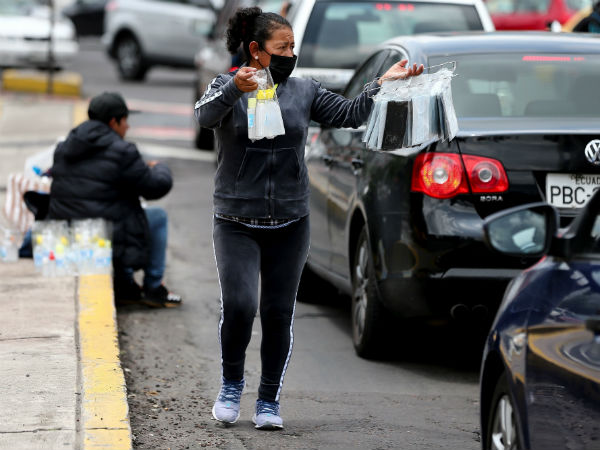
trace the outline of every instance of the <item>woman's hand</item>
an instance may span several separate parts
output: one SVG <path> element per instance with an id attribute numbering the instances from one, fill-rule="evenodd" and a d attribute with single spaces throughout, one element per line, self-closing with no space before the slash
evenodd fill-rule
<path id="1" fill-rule="evenodd" d="M 415 76 L 419 75 L 423 72 L 424 68 L 422 64 L 418 67 L 416 63 L 411 67 L 405 67 L 409 60 L 402 60 L 390 67 L 381 77 L 378 81 L 379 86 L 384 81 L 388 80 L 403 79 L 407 78 L 411 76 Z"/>
<path id="2" fill-rule="evenodd" d="M 259 87 L 255 80 L 254 82 L 253 76 L 256 71 L 256 69 L 252 67 L 241 67 L 238 71 L 234 77 L 234 81 L 237 87 L 243 92 L 250 92 L 255 90 Z"/>

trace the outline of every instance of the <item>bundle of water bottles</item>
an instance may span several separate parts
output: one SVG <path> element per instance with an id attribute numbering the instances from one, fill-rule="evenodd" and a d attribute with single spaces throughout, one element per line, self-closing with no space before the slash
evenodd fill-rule
<path id="1" fill-rule="evenodd" d="M 103 219 L 82 219 L 78 220 L 72 220 L 70 226 L 67 221 L 51 220 L 34 222 L 32 233 L 33 256 L 35 268 L 44 276 L 52 277 L 59 276 L 93 274 L 110 274 L 112 269 L 112 261 L 111 224 Z"/>
<path id="2" fill-rule="evenodd" d="M 276 136 L 285 134 L 284 126 L 275 86 L 268 68 L 256 71 L 253 77 L 258 85 L 257 89 L 249 93 L 247 97 L 248 103 L 247 109 L 248 127 L 248 138 L 253 141 L 265 138 L 271 139 Z"/>
<path id="3" fill-rule="evenodd" d="M 19 256 L 19 251 L 20 233 L 16 230 L 9 228 L 0 228 L 0 261 L 5 262 L 13 262 L 18 260 Z"/>
<path id="4" fill-rule="evenodd" d="M 424 144 L 453 139 L 458 131 L 458 124 L 452 100 L 451 80 L 454 75 L 454 62 L 428 68 L 429 72 L 405 79 L 383 81 L 377 93 L 373 97 L 374 103 L 363 139 L 369 149 L 387 151 L 401 149 L 406 149 Z"/>

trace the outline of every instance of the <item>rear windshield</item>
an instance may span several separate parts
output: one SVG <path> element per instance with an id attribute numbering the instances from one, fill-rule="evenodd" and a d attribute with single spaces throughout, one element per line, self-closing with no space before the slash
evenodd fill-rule
<path id="1" fill-rule="evenodd" d="M 475 30 L 482 30 L 483 26 L 474 6 L 432 3 L 389 2 L 385 3 L 367 2 L 316 2 L 308 23 L 300 51 L 298 65 L 304 67 L 353 69 L 372 52 L 375 46 L 397 35 L 409 35 L 427 32 Z"/>
<path id="2" fill-rule="evenodd" d="M 557 117 L 561 116 L 600 117 L 600 90 L 597 77 L 600 72 L 600 55 L 532 54 L 497 54 L 491 55 L 479 54 L 457 57 L 456 75 L 452 81 L 452 94 L 457 116 L 478 118 L 491 117 Z M 429 59 L 431 65 L 446 61 L 447 57 Z"/>

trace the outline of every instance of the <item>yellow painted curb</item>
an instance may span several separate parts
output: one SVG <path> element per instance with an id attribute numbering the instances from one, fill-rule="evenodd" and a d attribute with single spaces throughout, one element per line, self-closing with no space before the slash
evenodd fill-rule
<path id="1" fill-rule="evenodd" d="M 48 93 L 48 72 L 32 70 L 6 69 L 2 73 L 2 86 L 3 90 L 12 91 L 19 91 L 41 93 Z M 80 74 L 73 72 L 57 72 L 53 74 L 52 87 L 52 94 L 58 95 L 75 96 L 80 96 L 82 83 L 82 78 Z"/>
<path id="2" fill-rule="evenodd" d="M 88 119 L 88 103 L 81 100 L 74 102 L 72 118 L 73 122 L 73 127 L 77 126 Z"/>
<path id="3" fill-rule="evenodd" d="M 83 436 L 82 450 L 108 449 L 113 450 L 132 450 L 132 440 L 124 376 L 120 364 L 116 322 L 116 312 L 113 299 L 112 279 L 110 275 L 84 275 L 79 278 L 78 294 L 79 304 L 78 316 L 82 389 L 81 412 L 81 429 Z"/>

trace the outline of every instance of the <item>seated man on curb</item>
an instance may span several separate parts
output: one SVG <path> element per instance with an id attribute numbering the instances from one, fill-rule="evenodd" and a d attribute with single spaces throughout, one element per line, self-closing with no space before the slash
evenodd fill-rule
<path id="1" fill-rule="evenodd" d="M 172 307 L 181 305 L 181 297 L 170 292 L 162 283 L 165 266 L 167 238 L 167 214 L 162 208 L 141 208 L 140 196 L 150 200 L 161 198 L 169 192 L 172 186 L 172 179 L 169 167 L 156 161 L 145 163 L 135 145 L 123 140 L 129 127 L 128 121 L 129 109 L 119 93 L 105 92 L 91 99 L 88 110 L 89 119 L 71 131 L 66 139 L 57 145 L 54 155 L 48 219 L 104 218 L 113 222 L 113 258 L 115 299 L 117 303 L 128 301 L 140 302 L 153 307 Z M 143 289 L 134 281 L 133 274 L 136 269 L 144 269 L 144 283 Z"/>

